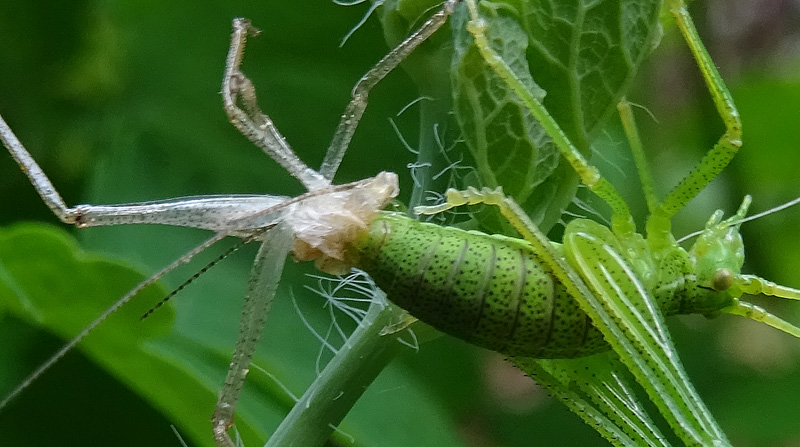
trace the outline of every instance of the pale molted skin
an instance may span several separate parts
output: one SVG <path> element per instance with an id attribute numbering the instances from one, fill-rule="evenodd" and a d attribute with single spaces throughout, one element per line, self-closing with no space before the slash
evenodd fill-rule
<path id="1" fill-rule="evenodd" d="M 369 91 L 404 60 L 406 56 L 444 25 L 460 0 L 446 0 L 443 7 L 374 65 L 356 84 L 319 170 L 308 167 L 295 153 L 267 115 L 259 107 L 254 85 L 240 69 L 247 37 L 260 34 L 245 18 L 235 18 L 222 83 L 223 106 L 230 121 L 241 133 L 304 185 L 308 193 L 293 198 L 270 195 L 234 195 L 185 197 L 158 201 L 112 205 L 67 205 L 51 181 L 0 116 L 0 139 L 45 203 L 62 222 L 82 228 L 98 226 L 132 224 L 162 224 L 212 230 L 215 234 L 131 289 L 0 400 L 0 411 L 106 319 L 134 297 L 138 292 L 216 243 L 229 236 L 243 237 L 244 242 L 262 241 L 247 285 L 236 347 L 212 417 L 212 433 L 217 446 L 232 447 L 238 445 L 227 432 L 233 425 L 234 411 L 282 274 L 283 260 L 292 250 L 298 260 L 314 260 L 321 270 L 331 273 L 345 273 L 352 265 L 352 242 L 368 228 L 375 215 L 396 196 L 398 189 L 397 174 L 382 171 L 375 177 L 343 185 L 333 185 L 332 180 L 341 162 L 368 103 Z M 324 438 L 330 435 L 328 424 L 318 434 Z"/>
<path id="2" fill-rule="evenodd" d="M 294 235 L 293 255 L 297 261 L 314 261 L 318 269 L 331 274 L 344 274 L 349 271 L 354 262 L 350 246 L 355 239 L 368 228 L 378 212 L 397 196 L 399 189 L 397 174 L 389 172 L 381 172 L 375 177 L 358 182 L 348 189 L 311 196 L 294 204 L 288 209 L 284 218 Z"/>

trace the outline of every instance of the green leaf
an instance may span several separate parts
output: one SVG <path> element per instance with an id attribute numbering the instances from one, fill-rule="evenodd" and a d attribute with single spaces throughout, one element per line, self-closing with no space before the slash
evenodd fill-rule
<path id="1" fill-rule="evenodd" d="M 562 176 L 553 174 L 562 157 L 549 137 L 528 110 L 486 64 L 466 29 L 467 15 L 459 14 L 453 19 L 456 32 L 452 81 L 454 86 L 455 110 L 467 146 L 470 150 L 482 185 L 493 188 L 502 185 L 505 193 L 523 205 L 527 203 L 536 188 L 546 182 L 547 197 L 536 197 L 535 223 L 545 226 L 546 232 L 553 222 L 544 222 L 546 212 L 561 182 L 553 178 Z M 517 21 L 508 16 L 488 16 L 488 38 L 495 49 L 539 100 L 546 94 L 533 80 L 525 55 L 528 45 L 528 37 Z M 577 188 L 576 177 L 570 173 L 572 188 Z"/>
<path id="2" fill-rule="evenodd" d="M 658 21 L 660 1 L 609 0 L 603 1 L 533 2 L 516 0 L 502 3 L 481 2 L 482 13 L 487 21 L 490 44 L 544 104 L 548 111 L 580 151 L 587 155 L 591 144 L 620 99 L 624 96 L 633 77 L 660 37 Z M 454 17 L 455 40 L 454 65 L 452 73 L 456 115 L 475 163 L 482 186 L 500 186 L 528 212 L 534 222 L 545 232 L 549 230 L 575 195 L 577 179 L 573 171 L 564 165 L 556 149 L 539 125 L 479 56 L 464 28 L 465 16 Z"/>

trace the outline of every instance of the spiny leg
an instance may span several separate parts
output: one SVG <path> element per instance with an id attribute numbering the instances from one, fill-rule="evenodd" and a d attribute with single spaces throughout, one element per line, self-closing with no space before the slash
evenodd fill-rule
<path id="1" fill-rule="evenodd" d="M 473 36 L 477 47 L 485 61 L 496 73 L 516 94 L 542 126 L 558 148 L 562 155 L 570 164 L 579 176 L 582 183 L 606 202 L 612 208 L 612 227 L 617 234 L 624 235 L 632 235 L 635 231 L 635 226 L 628 207 L 623 198 L 612 184 L 602 177 L 598 169 L 590 164 L 569 139 L 544 106 L 526 87 L 504 60 L 492 49 L 485 34 L 487 23 L 479 16 L 478 7 L 475 0 L 466 0 L 471 19 L 467 25 L 467 29 Z"/>
<path id="2" fill-rule="evenodd" d="M 658 198 L 655 192 L 654 183 L 638 131 L 630 104 L 627 100 L 624 99 L 617 104 L 618 112 L 631 150 L 648 207 L 648 211 L 652 213 L 658 205 Z"/>
<path id="3" fill-rule="evenodd" d="M 79 213 L 76 209 L 67 207 L 60 195 L 49 179 L 21 143 L 5 121 L 0 115 L 0 139 L 9 150 L 12 156 L 27 176 L 45 203 L 60 220 L 67 224 L 76 224 Z"/>
<path id="4" fill-rule="evenodd" d="M 284 224 L 280 224 L 268 232 L 259 250 L 249 278 L 243 306 L 238 339 L 223 387 L 220 391 L 216 407 L 212 417 L 212 424 L 215 442 L 221 447 L 236 447 L 228 433 L 228 429 L 232 426 L 236 404 L 245 381 L 255 349 L 262 331 L 280 280 L 285 261 L 293 242 L 292 233 Z"/>
<path id="5" fill-rule="evenodd" d="M 352 91 L 352 98 L 341 118 L 320 169 L 320 174 L 329 179 L 333 177 L 343 158 L 358 124 L 367 106 L 369 91 L 394 69 L 416 48 L 425 41 L 443 25 L 461 0 L 447 0 L 441 9 L 427 20 L 423 25 L 387 54 L 357 82 Z"/>
<path id="6" fill-rule="evenodd" d="M 719 114 L 723 121 L 726 129 L 717 142 L 701 161 L 663 200 L 648 221 L 648 234 L 667 236 L 670 231 L 669 219 L 708 185 L 735 156 L 742 144 L 742 126 L 738 111 L 730 94 L 715 65 L 700 38 L 683 0 L 669 0 L 669 8 L 701 71 Z"/>
<path id="7" fill-rule="evenodd" d="M 229 51 L 227 56 L 222 88 L 223 103 L 230 122 L 255 145 L 259 147 L 301 182 L 309 190 L 320 189 L 330 184 L 329 178 L 324 177 L 300 160 L 274 125 L 271 119 L 261 111 L 258 105 L 255 89 L 252 83 L 240 70 L 248 34 L 254 36 L 260 33 L 245 19 L 236 17 L 233 21 L 233 31 Z M 241 109 L 236 103 L 241 102 Z"/>

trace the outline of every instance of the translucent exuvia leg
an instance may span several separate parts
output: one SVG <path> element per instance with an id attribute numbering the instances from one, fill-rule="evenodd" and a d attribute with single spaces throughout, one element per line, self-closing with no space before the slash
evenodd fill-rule
<path id="1" fill-rule="evenodd" d="M 62 222 L 69 224 L 75 224 L 77 212 L 74 208 L 68 208 L 59 194 L 48 178 L 28 152 L 20 142 L 0 115 L 0 139 L 9 150 L 12 156 L 28 177 L 35 188 L 45 203 Z"/>
<path id="2" fill-rule="evenodd" d="M 235 446 L 227 431 L 232 426 L 235 408 L 249 368 L 251 360 L 262 331 L 283 270 L 284 263 L 293 243 L 292 232 L 285 224 L 279 224 L 268 232 L 259 250 L 249 279 L 243 306 L 238 339 L 224 384 L 219 394 L 218 402 L 212 417 L 213 430 L 215 442 L 220 446 L 231 447 Z"/>
<path id="3" fill-rule="evenodd" d="M 279 217 L 279 213 L 270 214 L 268 210 L 278 210 L 289 198 L 281 196 L 232 195 L 228 196 L 199 196 L 148 202 L 114 205 L 78 205 L 74 207 L 67 206 L 51 182 L 0 115 L 0 138 L 29 179 L 45 203 L 62 222 L 75 225 L 81 228 L 88 227 L 133 224 L 158 224 L 180 226 L 217 231 L 249 230 L 268 226 Z M 264 217 L 260 219 L 252 219 L 241 226 L 244 219 L 255 214 Z"/>
<path id="4" fill-rule="evenodd" d="M 254 144 L 260 148 L 301 182 L 309 191 L 322 188 L 330 184 L 330 177 L 326 178 L 306 165 L 297 156 L 274 125 L 271 119 L 261 111 L 258 105 L 255 89 L 252 83 L 239 69 L 243 58 L 247 35 L 256 35 L 260 32 L 253 27 L 247 19 L 237 18 L 233 21 L 233 31 L 224 74 L 222 88 L 223 103 L 230 122 Z M 241 101 L 242 109 L 236 104 Z"/>
<path id="5" fill-rule="evenodd" d="M 410 53 L 439 29 L 454 11 L 456 6 L 462 0 L 447 0 L 441 9 L 427 20 L 423 25 L 387 54 L 357 82 L 352 91 L 352 99 L 345 110 L 327 152 L 320 169 L 320 173 L 326 178 L 332 178 L 339 166 L 355 131 L 357 125 L 367 106 L 369 91 L 389 73 L 397 67 Z"/>

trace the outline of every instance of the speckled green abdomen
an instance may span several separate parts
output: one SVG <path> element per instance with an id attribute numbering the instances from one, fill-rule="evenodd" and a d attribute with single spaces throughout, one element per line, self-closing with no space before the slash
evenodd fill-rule
<path id="1" fill-rule="evenodd" d="M 563 287 L 544 269 L 529 245 L 523 240 L 422 223 L 400 215 L 382 214 L 373 223 L 368 237 L 358 246 L 359 258 L 358 266 L 371 275 L 392 301 L 419 319 L 444 332 L 475 344 L 510 355 L 543 358 L 566 358 L 583 356 L 608 349 L 601 335 Z"/>

